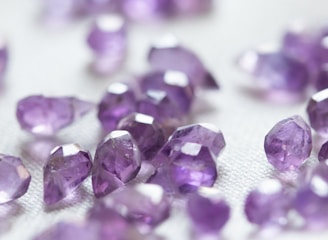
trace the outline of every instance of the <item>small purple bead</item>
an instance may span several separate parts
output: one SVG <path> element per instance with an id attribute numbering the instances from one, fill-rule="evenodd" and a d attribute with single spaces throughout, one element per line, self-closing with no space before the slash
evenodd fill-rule
<path id="1" fill-rule="evenodd" d="M 40 135 L 47 136 L 54 135 L 58 131 L 63 128 L 71 124 L 76 120 L 91 110 L 94 106 L 92 103 L 80 100 L 76 98 L 72 97 L 45 97 L 41 95 L 36 95 L 34 96 L 30 96 L 23 99 L 18 102 L 16 114 L 18 122 L 23 129 L 36 135 Z"/>
<path id="2" fill-rule="evenodd" d="M 309 127 L 305 121 L 299 116 L 294 116 L 283 120 L 277 123 L 269 132 L 266 136 L 264 146 L 265 152 L 269 162 L 277 169 L 280 171 L 293 170 L 298 169 L 306 160 L 310 155 L 312 148 L 312 140 L 311 131 Z"/>
<path id="3" fill-rule="evenodd" d="M 279 181 L 275 179 L 269 179 L 264 181 L 254 190 L 250 192 L 246 199 L 245 206 L 245 213 L 248 220 L 250 222 L 263 227 L 278 227 L 283 226 L 287 224 L 287 215 L 289 211 L 291 202 L 290 198 L 288 194 Z"/>
<path id="4" fill-rule="evenodd" d="M 256 51 L 252 50 L 245 52 L 238 60 L 238 64 L 241 69 L 250 74 L 258 81 L 259 86 L 265 90 L 280 91 L 294 93 L 303 93 L 306 89 L 310 80 L 310 74 L 307 65 L 298 60 L 291 57 L 282 51 L 278 51 L 271 49 L 264 48 Z"/>
<path id="5" fill-rule="evenodd" d="M 309 119 L 311 127 L 320 135 L 324 136 L 328 136 L 328 89 L 325 89 L 313 95 L 309 102 L 307 106 L 307 112 Z"/>
<path id="6" fill-rule="evenodd" d="M 23 164 L 20 158 L 2 154 L 0 154 L 0 204 L 6 203 L 14 200 L 20 197 L 26 193 L 28 189 L 31 180 L 31 176 L 30 174 Z"/>
<path id="7" fill-rule="evenodd" d="M 211 8 L 213 4 L 213 0 L 173 0 L 174 7 L 177 14 L 186 15 L 190 15 L 208 12 Z"/>
<path id="8" fill-rule="evenodd" d="M 53 150 L 44 168 L 44 202 L 48 205 L 54 204 L 58 202 L 63 199 L 70 194 L 75 191 L 89 175 L 91 171 L 92 165 L 90 153 L 81 149 L 79 145 L 73 144 L 68 144 L 57 147 Z"/>
<path id="9" fill-rule="evenodd" d="M 315 86 L 318 91 L 328 88 L 328 64 L 324 64 L 319 70 L 317 75 L 315 79 Z"/>
<path id="10" fill-rule="evenodd" d="M 318 159 L 320 162 L 324 162 L 324 161 L 328 160 L 328 142 L 325 142 L 321 147 L 318 154 Z"/>
<path id="11" fill-rule="evenodd" d="M 98 109 L 98 117 L 104 129 L 108 132 L 112 131 L 116 129 L 119 121 L 131 113 L 136 111 L 137 108 L 135 95 L 132 89 L 126 84 L 117 82 L 112 84 L 108 87 L 107 91 L 100 103 Z"/>
<path id="12" fill-rule="evenodd" d="M 214 78 L 208 71 L 197 55 L 190 50 L 180 45 L 175 37 L 171 35 L 167 35 L 154 44 L 150 50 L 148 56 L 148 60 L 151 66 L 154 70 L 161 71 L 172 70 L 184 72 L 189 77 L 192 84 L 196 87 L 200 86 L 206 88 L 218 89 L 219 87 Z"/>
<path id="13" fill-rule="evenodd" d="M 221 231 L 224 226 L 228 221 L 230 217 L 230 208 L 226 201 L 222 197 L 220 193 L 217 189 L 204 187 L 200 187 L 197 192 L 191 195 L 188 200 L 187 205 L 187 211 L 190 217 L 193 224 L 193 231 L 201 235 L 209 235 L 216 234 Z"/>
<path id="14" fill-rule="evenodd" d="M 128 131 L 136 141 L 139 148 L 145 160 L 151 160 L 152 158 L 164 144 L 165 139 L 163 131 L 160 127 L 156 120 L 151 116 L 139 113 L 132 113 L 126 117 L 121 120 L 118 125 L 119 129 Z"/>
<path id="15" fill-rule="evenodd" d="M 6 41 L 0 35 L 0 83 L 4 77 L 7 68 L 8 60 L 8 49 Z"/>

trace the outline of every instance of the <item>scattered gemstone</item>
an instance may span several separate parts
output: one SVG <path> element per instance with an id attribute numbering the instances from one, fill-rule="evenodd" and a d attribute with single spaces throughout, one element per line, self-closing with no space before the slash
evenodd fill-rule
<path id="1" fill-rule="evenodd" d="M 20 197 L 26 193 L 28 189 L 31 180 L 31 176 L 30 174 L 23 164 L 20 158 L 2 154 L 0 154 L 0 204 L 6 203 L 16 199 Z"/>
<path id="2" fill-rule="evenodd" d="M 90 153 L 81 149 L 79 145 L 73 144 L 67 144 L 55 148 L 50 155 L 49 159 L 44 168 L 44 201 L 47 205 L 51 205 L 56 203 L 63 199 L 73 192 L 74 192 L 89 175 L 91 171 L 92 165 Z"/>
<path id="3" fill-rule="evenodd" d="M 313 95 L 309 102 L 307 106 L 307 111 L 311 127 L 320 135 L 324 136 L 328 136 L 328 89 L 323 89 L 325 90 L 320 91 Z"/>
<path id="4" fill-rule="evenodd" d="M 185 15 L 191 15 L 195 14 L 208 12 L 211 8 L 213 3 L 213 0 L 173 0 L 173 5 L 174 3 L 175 10 L 178 14 Z"/>
<path id="5" fill-rule="evenodd" d="M 278 180 L 274 179 L 267 179 L 260 184 L 257 188 L 250 192 L 246 199 L 245 206 L 245 213 L 248 221 L 257 225 L 265 227 L 279 227 L 287 225 L 287 215 L 290 209 L 290 197 L 286 190 Z"/>
<path id="6" fill-rule="evenodd" d="M 0 37 L 0 83 L 4 76 L 7 68 L 8 56 L 8 49 L 7 45 L 6 40 Z"/>
<path id="7" fill-rule="evenodd" d="M 315 80 L 315 86 L 318 91 L 323 90 L 327 88 L 328 88 L 328 64 L 326 64 L 322 66 L 318 72 L 318 73 Z"/>
<path id="8" fill-rule="evenodd" d="M 46 19 L 52 22 L 58 23 L 62 22 L 66 22 L 72 20 L 78 16 L 80 9 L 81 5 L 81 1 L 79 0 L 43 0 L 44 4 L 44 15 Z"/>
<path id="9" fill-rule="evenodd" d="M 183 72 L 189 76 L 191 83 L 195 86 L 201 86 L 205 88 L 211 88 L 218 89 L 219 87 L 214 78 L 207 70 L 197 55 L 190 50 L 180 45 L 175 37 L 171 35 L 167 35 L 154 44 L 150 50 L 148 56 L 148 60 L 152 68 L 159 71 L 174 70 Z"/>
<path id="10" fill-rule="evenodd" d="M 324 162 L 324 161 L 328 160 L 328 142 L 325 142 L 321 147 L 318 154 L 318 159 L 320 162 Z"/>
<path id="11" fill-rule="evenodd" d="M 85 13 L 86 14 L 101 14 L 115 11 L 116 10 L 117 10 L 118 1 L 116 0 L 83 0 L 82 9 Z"/>
<path id="12" fill-rule="evenodd" d="M 269 132 L 266 136 L 264 146 L 265 152 L 269 162 L 277 169 L 280 171 L 293 170 L 298 169 L 306 160 L 309 156 L 311 152 L 312 148 L 312 142 L 311 131 L 309 127 L 305 121 L 299 116 L 294 116 L 283 120 L 277 123 Z"/>
<path id="13" fill-rule="evenodd" d="M 27 97 L 19 101 L 17 105 L 17 110 L 16 114 L 18 122 L 23 129 L 36 135 L 40 135 L 47 136 L 54 135 L 58 131 L 63 128 L 71 124 L 76 120 L 91 110 L 94 106 L 92 103 L 81 100 L 74 97 L 45 97 L 41 95 L 36 95 Z"/>
<path id="14" fill-rule="evenodd" d="M 197 192 L 196 192 L 189 197 L 187 204 L 187 211 L 190 217 L 193 224 L 192 226 L 195 232 L 202 235 L 208 235 L 217 234 L 226 224 L 230 217 L 230 208 L 226 201 L 223 198 L 220 193 L 217 189 L 204 187 L 200 187 Z"/>
<path id="15" fill-rule="evenodd" d="M 126 117 L 121 120 L 118 125 L 119 129 L 128 131 L 136 141 L 139 148 L 145 160 L 151 160 L 152 158 L 158 151 L 163 145 L 165 140 L 163 132 L 156 120 L 151 116 L 139 113 L 132 113 Z"/>
<path id="16" fill-rule="evenodd" d="M 117 129 L 118 122 L 129 114 L 136 111 L 137 108 L 136 103 L 136 98 L 134 93 L 132 89 L 126 84 L 117 82 L 112 84 L 108 87 L 107 91 L 100 103 L 98 109 L 98 117 L 104 129 L 109 132 Z"/>

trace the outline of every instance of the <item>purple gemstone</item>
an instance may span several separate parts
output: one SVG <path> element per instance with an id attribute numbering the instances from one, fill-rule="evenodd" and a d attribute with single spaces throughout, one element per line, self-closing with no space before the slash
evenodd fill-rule
<path id="1" fill-rule="evenodd" d="M 44 15 L 46 19 L 51 21 L 54 22 L 66 22 L 71 20 L 77 17 L 81 9 L 81 5 L 82 1 L 80 0 L 43 0 L 44 4 Z"/>
<path id="2" fill-rule="evenodd" d="M 325 89 L 313 95 L 307 106 L 307 111 L 311 127 L 319 134 L 323 136 L 328 136 L 328 89 Z"/>
<path id="3" fill-rule="evenodd" d="M 175 37 L 171 35 L 167 35 L 159 41 L 152 46 L 148 55 L 148 60 L 152 68 L 158 71 L 174 70 L 183 72 L 188 75 L 191 81 L 194 86 L 201 86 L 207 88 L 211 88 L 218 89 L 219 87 L 212 75 L 209 73 L 197 55 L 190 50 L 180 45 Z"/>
<path id="4" fill-rule="evenodd" d="M 171 14 L 172 8 L 171 0 L 124 0 L 121 4 L 121 9 L 124 15 L 128 17 L 129 19 L 139 21 L 144 21 L 149 20 L 160 19 L 168 16 Z"/>
<path id="5" fill-rule="evenodd" d="M 250 74 L 257 80 L 260 87 L 266 90 L 271 90 L 288 92 L 293 93 L 300 93 L 304 92 L 309 83 L 310 79 L 310 74 L 306 64 L 300 61 L 289 56 L 284 52 L 269 48 L 264 48 L 256 51 L 252 50 L 245 52 L 238 60 L 238 64 L 241 69 Z"/>
<path id="6" fill-rule="evenodd" d="M 296 210 L 304 219 L 308 227 L 319 228 L 323 227 L 327 227 L 328 219 L 328 167 L 326 161 L 316 166 L 312 173 L 309 179 L 301 186 L 296 195 L 295 199 L 294 206 Z"/>
<path id="7" fill-rule="evenodd" d="M 28 189 L 31 179 L 31 175 L 25 167 L 22 162 L 19 158 L 7 155 L 1 154 L 0 155 L 0 204 L 6 203 L 16 199 L 20 197 L 26 193 Z"/>
<path id="8" fill-rule="evenodd" d="M 116 10 L 117 10 L 118 1 L 116 0 L 83 0 L 83 4 L 82 5 L 83 11 L 87 14 L 98 14 L 112 12 Z"/>
<path id="9" fill-rule="evenodd" d="M 280 171 L 293 170 L 298 169 L 306 160 L 309 156 L 311 152 L 312 148 L 312 142 L 311 131 L 309 127 L 305 121 L 299 116 L 295 116 L 288 118 L 281 121 L 276 124 L 265 137 L 264 149 L 269 162 L 277 169 Z"/>
<path id="10" fill-rule="evenodd" d="M 163 145 L 165 140 L 163 132 L 156 120 L 151 116 L 139 113 L 132 113 L 126 117 L 121 120 L 118 126 L 119 129 L 125 130 L 129 132 L 136 141 L 141 152 L 146 160 L 151 160 L 152 158 L 158 151 Z"/>
<path id="11" fill-rule="evenodd" d="M 87 42 L 89 46 L 93 51 L 95 55 L 95 59 L 92 66 L 94 71 L 99 74 L 106 74 L 111 73 L 119 69 L 123 63 L 125 57 L 127 44 L 127 35 L 125 23 L 124 19 L 121 16 L 112 14 L 113 15 L 103 15 L 98 17 L 95 22 L 92 26 L 87 38 Z"/>
<path id="12" fill-rule="evenodd" d="M 54 204 L 63 199 L 70 194 L 81 185 L 81 184 L 89 175 L 91 171 L 92 164 L 91 159 L 89 152 L 82 150 L 78 145 L 74 144 L 70 144 L 57 147 L 53 150 L 44 168 L 44 202 L 48 205 Z"/>
<path id="13" fill-rule="evenodd" d="M 190 196 L 187 203 L 187 211 L 191 219 L 193 226 L 194 232 L 202 235 L 213 234 L 217 234 L 224 226 L 230 218 L 230 208 L 226 201 L 222 197 L 219 191 L 213 188 L 201 187 L 198 191 Z"/>
<path id="14" fill-rule="evenodd" d="M 194 97 L 193 90 L 190 84 L 189 79 L 184 73 L 176 71 L 168 71 L 164 72 L 156 72 L 150 73 L 142 77 L 140 85 L 141 89 L 144 93 L 150 90 L 154 90 L 165 91 L 167 95 L 171 102 L 175 103 L 181 113 L 185 114 L 189 113 Z"/>
<path id="15" fill-rule="evenodd" d="M 35 96 L 30 96 L 23 99 L 18 102 L 16 115 L 19 123 L 23 129 L 34 134 L 39 135 L 47 136 L 54 135 L 58 131 L 63 128 L 69 125 L 82 116 L 91 110 L 94 106 L 92 103 L 80 100 L 76 98 L 72 97 L 45 97 L 41 95 L 37 95 Z"/>
<path id="16" fill-rule="evenodd" d="M 318 73 L 315 80 L 315 86 L 318 91 L 328 88 L 328 64 L 326 64 L 322 66 L 318 72 Z"/>
<path id="17" fill-rule="evenodd" d="M 287 215 L 289 211 L 290 207 L 290 197 L 279 181 L 275 179 L 267 179 L 260 184 L 257 188 L 250 192 L 246 199 L 245 206 L 245 213 L 247 218 L 249 222 L 262 226 L 267 227 L 276 227 L 283 226 L 287 224 Z"/>
<path id="18" fill-rule="evenodd" d="M 179 14 L 184 14 L 189 15 L 207 12 L 208 11 L 210 10 L 213 4 L 213 0 L 173 0 L 174 8 L 175 6 L 175 11 Z"/>
<path id="19" fill-rule="evenodd" d="M 0 36 L 0 83 L 3 78 L 4 78 L 5 72 L 7 68 L 8 56 L 8 49 L 6 41 L 2 38 Z"/>
<path id="20" fill-rule="evenodd" d="M 130 113 L 135 112 L 137 108 L 136 103 L 136 98 L 134 93 L 132 89 L 127 85 L 123 83 L 114 83 L 109 86 L 105 95 L 102 99 L 99 105 L 98 112 L 98 117 L 104 129 L 109 132 L 116 129 L 119 121 Z"/>
<path id="21" fill-rule="evenodd" d="M 320 162 L 324 162 L 324 161 L 328 160 L 328 142 L 325 142 L 321 147 L 318 154 L 318 159 Z"/>

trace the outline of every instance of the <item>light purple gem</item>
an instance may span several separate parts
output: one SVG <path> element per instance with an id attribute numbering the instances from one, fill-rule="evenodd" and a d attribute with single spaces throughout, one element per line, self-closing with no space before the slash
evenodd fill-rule
<path id="1" fill-rule="evenodd" d="M 81 149 L 79 145 L 73 144 L 68 144 L 57 147 L 53 150 L 44 168 L 44 202 L 48 205 L 54 204 L 60 201 L 73 192 L 74 192 L 89 175 L 91 171 L 92 165 L 90 153 Z"/>
<path id="2" fill-rule="evenodd" d="M 120 121 L 118 127 L 120 129 L 128 131 L 136 141 L 139 148 L 145 160 L 151 160 L 152 158 L 158 151 L 163 145 L 165 140 L 163 132 L 156 120 L 151 116 L 139 113 L 132 113 Z"/>
<path id="3" fill-rule="evenodd" d="M 271 48 L 263 48 L 256 50 L 251 50 L 246 52 L 239 58 L 237 63 L 242 70 L 251 75 L 258 81 L 258 86 L 266 90 L 283 91 L 293 93 L 300 93 L 304 92 L 310 81 L 310 74 L 306 64 L 287 55 L 285 52 Z"/>
<path id="4" fill-rule="evenodd" d="M 328 160 L 328 142 L 325 142 L 321 147 L 318 154 L 318 159 L 320 162 L 324 162 L 324 161 Z"/>
<path id="5" fill-rule="evenodd" d="M 20 158 L 2 154 L 0 154 L 0 204 L 6 203 L 16 199 L 20 197 L 26 193 L 28 189 L 31 180 L 31 176 L 30 174 L 23 164 Z"/>
<path id="6" fill-rule="evenodd" d="M 175 11 L 179 14 L 191 15 L 194 14 L 202 13 L 206 12 L 210 10 L 213 4 L 213 0 L 173 0 L 174 8 L 175 6 Z"/>
<path id="7" fill-rule="evenodd" d="M 200 187 L 197 192 L 191 195 L 188 200 L 187 205 L 187 211 L 193 224 L 193 232 L 197 233 L 201 235 L 208 235 L 217 234 L 224 226 L 230 218 L 230 207 L 220 194 L 219 190 L 214 188 Z"/>
<path id="8" fill-rule="evenodd" d="M 71 20 L 77 17 L 81 9 L 81 6 L 82 0 L 43 0 L 44 4 L 44 10 L 43 8 L 44 13 L 43 13 L 46 19 L 56 23 L 61 22 L 66 22 Z"/>
<path id="9" fill-rule="evenodd" d="M 148 56 L 148 60 L 151 66 L 154 70 L 161 71 L 172 70 L 184 72 L 185 74 L 189 76 L 191 82 L 195 87 L 200 86 L 206 88 L 218 89 L 219 87 L 214 78 L 208 71 L 197 55 L 190 50 L 180 45 L 178 41 L 175 37 L 171 35 L 167 35 L 162 38 L 157 42 L 153 45 L 149 52 Z"/>
<path id="10" fill-rule="evenodd" d="M 83 11 L 87 14 L 97 14 L 113 12 L 113 11 L 117 10 L 118 5 L 117 7 L 119 1 L 122 1 L 120 0 L 79 0 L 82 1 L 82 5 Z"/>
<path id="11" fill-rule="evenodd" d="M 92 67 L 95 72 L 99 74 L 106 74 L 111 73 L 119 69 L 123 63 L 126 54 L 127 40 L 127 35 L 125 23 L 124 19 L 121 16 L 113 14 L 99 16 L 94 23 L 91 28 L 87 38 L 87 43 L 94 53 L 95 57 Z"/>
<path id="12" fill-rule="evenodd" d="M 5 40 L 6 39 L 1 38 L 1 35 L 0 38 L 0 83 L 4 76 L 7 68 L 8 60 L 8 49 L 7 44 Z"/>
<path id="13" fill-rule="evenodd" d="M 181 113 L 185 114 L 189 113 L 193 100 L 194 96 L 192 87 L 189 80 L 188 76 L 181 72 L 175 71 L 170 71 L 163 72 L 156 72 L 150 73 L 142 77 L 140 83 L 141 89 L 144 93 L 150 90 L 154 90 L 165 91 L 167 95 L 171 102 L 175 103 Z"/>
<path id="14" fill-rule="evenodd" d="M 91 110 L 95 106 L 91 103 L 86 101 L 80 100 L 74 97 L 45 97 L 41 95 L 36 95 L 34 96 L 30 96 L 23 99 L 18 102 L 16 114 L 18 122 L 23 129 L 34 134 L 39 135 L 47 136 L 54 135 L 58 131 L 63 128 L 71 124 L 76 120 Z"/>
<path id="15" fill-rule="evenodd" d="M 313 95 L 309 102 L 307 106 L 307 112 L 309 119 L 311 127 L 319 134 L 323 136 L 328 136 L 328 89 L 325 89 Z"/>
<path id="16" fill-rule="evenodd" d="M 314 168 L 311 174 L 309 179 L 299 188 L 295 198 L 294 207 L 299 214 L 303 217 L 305 221 L 307 226 L 313 228 L 318 228 L 327 227 L 328 219 L 328 167 L 326 162 L 322 162 Z"/>
<path id="17" fill-rule="evenodd" d="M 143 21 L 161 19 L 170 15 L 172 10 L 172 7 L 171 0 L 123 0 L 125 1 L 121 1 L 121 9 L 124 15 L 128 17 L 129 19 L 139 21 Z"/>
<path id="18" fill-rule="evenodd" d="M 109 132 L 113 130 L 117 129 L 117 125 L 120 120 L 129 114 L 136 111 L 137 108 L 136 103 L 136 98 L 134 93 L 132 89 L 126 84 L 117 82 L 112 84 L 108 87 L 107 91 L 100 103 L 98 109 L 98 117 L 104 129 Z"/>
<path id="19" fill-rule="evenodd" d="M 315 86 L 318 91 L 328 88 L 328 64 L 324 64 L 326 65 L 321 66 L 321 68 L 319 69 L 315 79 Z"/>
<path id="20" fill-rule="evenodd" d="M 277 169 L 280 171 L 293 170 L 298 169 L 306 160 L 309 156 L 311 152 L 312 148 L 312 142 L 311 131 L 309 127 L 305 121 L 298 115 L 285 119 L 277 123 L 269 132 L 266 136 L 264 146 L 265 152 L 269 162 Z"/>
<path id="21" fill-rule="evenodd" d="M 287 215 L 290 208 L 290 197 L 279 181 L 275 179 L 267 179 L 260 184 L 257 188 L 250 192 L 246 199 L 245 206 L 245 213 L 248 220 L 250 222 L 263 227 L 278 227 L 283 226 L 287 224 Z"/>

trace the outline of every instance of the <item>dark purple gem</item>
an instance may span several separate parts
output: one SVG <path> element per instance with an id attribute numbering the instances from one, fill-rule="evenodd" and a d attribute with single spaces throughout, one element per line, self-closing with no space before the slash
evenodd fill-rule
<path id="1" fill-rule="evenodd" d="M 4 76 L 7 68 L 8 60 L 8 49 L 7 45 L 6 40 L 0 37 L 0 83 Z"/>
<path id="2" fill-rule="evenodd" d="M 311 127 L 319 134 L 323 136 L 328 136 L 328 89 L 325 89 L 313 95 L 307 106 L 307 111 Z"/>
<path id="3" fill-rule="evenodd" d="M 325 142 L 321 147 L 318 154 L 318 159 L 320 162 L 324 162 L 324 161 L 328 160 L 328 142 Z"/>
<path id="4" fill-rule="evenodd" d="M 315 80 L 315 86 L 318 91 L 328 88 L 328 65 L 323 65 L 318 72 L 318 73 Z"/>

